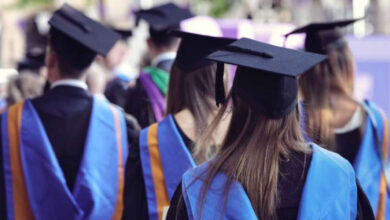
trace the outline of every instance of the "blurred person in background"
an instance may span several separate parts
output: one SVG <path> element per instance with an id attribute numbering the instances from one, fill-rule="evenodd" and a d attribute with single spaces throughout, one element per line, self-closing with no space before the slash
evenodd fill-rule
<path id="1" fill-rule="evenodd" d="M 125 107 L 125 111 L 135 116 L 138 120 L 142 128 L 146 127 L 155 122 L 161 121 L 165 112 L 165 96 L 167 95 L 169 78 L 169 73 L 172 64 L 176 56 L 176 52 L 179 40 L 167 34 L 170 30 L 179 28 L 179 25 L 182 20 L 192 17 L 191 12 L 187 9 L 179 7 L 172 3 L 168 3 L 146 10 L 141 10 L 136 13 L 137 20 L 145 20 L 149 25 L 149 37 L 147 41 L 148 47 L 148 55 L 152 60 L 151 65 L 142 71 L 134 87 L 129 88 L 127 95 L 127 101 Z"/>
<path id="2" fill-rule="evenodd" d="M 16 77 L 18 74 L 18 72 L 14 69 L 10 69 L 0 68 L 0 113 L 4 111 L 8 107 L 6 99 L 7 99 L 8 89 L 8 85 L 10 78 Z"/>
<path id="3" fill-rule="evenodd" d="M 105 97 L 112 103 L 124 108 L 126 101 L 126 92 L 130 82 L 132 81 L 131 74 L 132 73 L 124 72 L 129 70 L 126 70 L 123 66 L 124 59 L 128 53 L 128 40 L 132 35 L 132 30 L 121 30 L 112 28 L 119 34 L 120 34 L 121 38 L 114 46 L 106 57 L 98 56 L 97 59 L 104 67 L 108 72 L 108 78 L 106 87 L 104 93 Z"/>
<path id="4" fill-rule="evenodd" d="M 97 63 L 93 63 L 90 68 L 86 72 L 86 83 L 88 87 L 90 94 L 99 99 L 103 101 L 109 102 L 109 101 L 104 94 L 106 84 L 106 80 L 107 76 L 105 71 Z M 138 144 L 139 133 L 141 129 L 135 117 L 131 115 L 124 112 L 122 108 L 118 106 L 122 111 L 125 117 L 127 130 L 128 140 L 130 146 L 137 146 Z"/>
<path id="5" fill-rule="evenodd" d="M 46 61 L 51 88 L 45 95 L 32 99 L 27 99 L 12 106 L 1 115 L 0 188 L 0 219 L 8 219 L 7 216 L 13 219 L 54 219 L 58 218 L 69 219 L 120 219 L 123 211 L 124 168 L 128 153 L 128 140 L 126 122 L 121 110 L 104 101 L 92 97 L 87 89 L 85 72 L 95 59 L 97 54 L 106 55 L 120 37 L 118 34 L 89 18 L 65 3 L 50 19 L 49 44 Z"/>
<path id="6" fill-rule="evenodd" d="M 35 98 L 43 94 L 43 92 L 45 81 L 40 77 L 35 74 L 31 73 L 22 73 L 24 74 L 19 74 L 11 77 L 8 82 L 7 87 L 7 93 L 6 100 L 7 108 L 25 99 L 30 99 Z"/>
<path id="7" fill-rule="evenodd" d="M 25 37 L 25 54 L 24 58 L 17 63 L 17 69 L 20 74 L 34 74 L 42 78 L 45 82 L 45 86 L 44 91 L 49 90 L 50 86 L 47 80 L 47 70 L 45 66 L 45 61 L 46 51 L 48 43 L 48 38 L 49 26 L 48 22 L 51 16 L 51 13 L 42 11 L 24 20 L 23 30 Z"/>
<path id="8" fill-rule="evenodd" d="M 167 117 L 159 123 L 155 123 L 141 131 L 139 146 L 130 146 L 130 152 L 134 152 L 129 158 L 126 168 L 126 177 L 127 181 L 125 187 L 125 206 L 124 219 L 162 219 L 175 189 L 179 183 L 182 175 L 186 170 L 195 166 L 198 161 L 192 155 L 196 150 L 195 142 L 200 135 L 215 115 L 218 109 L 215 103 L 215 93 L 216 63 L 205 60 L 206 56 L 217 49 L 234 41 L 234 40 L 176 31 L 174 35 L 182 39 L 178 52 L 170 73 L 170 80 L 167 101 Z M 161 174 L 164 179 L 158 179 L 151 175 L 152 172 Z M 152 165 L 157 163 L 156 158 L 160 158 L 162 167 L 158 168 Z M 223 128 L 216 136 L 222 136 Z M 225 121 L 224 126 L 229 122 L 228 117 Z M 170 183 L 165 185 L 164 180 Z M 216 137 L 217 141 L 222 138 Z"/>
<path id="9" fill-rule="evenodd" d="M 384 179 L 389 177 L 384 170 L 388 160 L 388 122 L 382 109 L 369 100 L 359 101 L 354 97 L 354 85 L 355 69 L 353 55 L 341 28 L 354 23 L 360 19 L 353 19 L 339 21 L 319 23 L 313 23 L 295 30 L 289 34 L 306 33 L 305 51 L 328 55 L 328 59 L 300 77 L 299 83 L 305 114 L 305 124 L 308 137 L 325 148 L 336 152 L 345 158 L 353 165 L 358 179 L 370 202 L 377 219 L 386 219 L 390 217 L 389 183 Z"/>
<path id="10" fill-rule="evenodd" d="M 97 63 L 93 63 L 88 69 L 86 72 L 86 83 L 88 87 L 89 93 L 100 99 L 105 101 L 109 101 L 104 94 L 105 89 L 106 87 L 107 77 L 106 73 Z"/>
<path id="11" fill-rule="evenodd" d="M 28 18 L 24 22 L 23 29 L 25 37 L 25 57 L 17 63 L 17 69 L 19 74 L 28 73 L 32 73 L 42 77 L 45 81 L 47 77 L 46 75 L 45 62 L 45 57 L 48 40 L 48 32 L 49 30 L 48 21 L 50 17 L 50 13 L 44 12 L 40 12 Z"/>

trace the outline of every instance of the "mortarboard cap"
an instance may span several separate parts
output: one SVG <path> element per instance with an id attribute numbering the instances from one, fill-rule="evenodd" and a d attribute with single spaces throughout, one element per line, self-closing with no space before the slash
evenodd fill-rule
<path id="1" fill-rule="evenodd" d="M 172 31 L 171 35 L 178 37 L 182 39 L 177 53 L 176 60 L 177 65 L 185 72 L 191 72 L 214 63 L 214 62 L 205 59 L 206 56 L 222 47 L 227 45 L 235 41 L 235 39 L 225 38 L 219 37 L 215 37 L 180 31 Z"/>
<path id="2" fill-rule="evenodd" d="M 345 27 L 364 18 L 359 18 L 355 19 L 342 20 L 330 22 L 312 23 L 302 27 L 296 29 L 289 33 L 284 36 L 287 37 L 293 34 L 306 33 L 305 46 L 306 51 L 325 54 L 331 50 L 344 47 L 346 45 L 346 41 L 344 38 L 344 33 L 339 28 Z"/>
<path id="3" fill-rule="evenodd" d="M 24 70 L 28 70 L 37 71 L 42 67 L 45 65 L 45 50 L 43 50 L 40 48 L 35 48 L 33 49 L 32 49 L 26 53 L 26 57 L 23 60 L 19 61 L 17 66 L 18 72 L 20 72 Z"/>
<path id="4" fill-rule="evenodd" d="M 297 77 L 319 63 L 326 59 L 326 56 L 307 52 L 303 52 L 275 46 L 244 38 L 242 38 L 209 55 L 208 59 L 221 63 L 233 64 L 238 66 L 232 89 L 236 93 L 255 110 L 264 115 L 271 118 L 280 118 L 291 112 L 296 105 L 297 101 L 298 85 Z M 216 93 L 217 104 L 222 103 L 225 99 L 224 95 L 223 80 L 223 69 L 217 68 Z"/>
<path id="5" fill-rule="evenodd" d="M 113 30 L 120 35 L 120 36 L 122 40 L 126 40 L 133 36 L 132 30 L 121 29 L 115 28 L 110 28 Z"/>
<path id="6" fill-rule="evenodd" d="M 49 22 L 51 29 L 55 29 L 55 33 L 66 36 L 65 38 L 71 39 L 84 47 L 92 52 L 106 56 L 107 54 L 116 42 L 120 38 L 119 34 L 84 15 L 84 14 L 65 3 L 60 9 L 55 12 Z M 66 48 L 72 46 L 67 44 L 68 42 L 62 42 Z M 69 42 L 71 45 L 74 42 Z M 67 51 L 64 47 L 63 49 Z"/>
<path id="7" fill-rule="evenodd" d="M 136 12 L 137 21 L 141 19 L 146 21 L 150 26 L 152 30 L 157 32 L 172 29 L 178 27 L 181 21 L 189 18 L 193 17 L 193 15 L 188 8 L 182 8 L 173 3 L 169 3 L 160 5 L 147 10 L 141 10 Z"/>

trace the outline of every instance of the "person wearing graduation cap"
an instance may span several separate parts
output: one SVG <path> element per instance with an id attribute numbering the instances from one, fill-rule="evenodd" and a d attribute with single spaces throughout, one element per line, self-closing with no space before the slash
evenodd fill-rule
<path id="1" fill-rule="evenodd" d="M 100 62 L 105 68 L 109 73 L 109 79 L 106 86 L 104 93 L 105 97 L 112 103 L 124 108 L 127 99 L 126 98 L 127 89 L 132 79 L 121 67 L 123 60 L 127 53 L 128 48 L 127 44 L 128 39 L 132 36 L 132 31 L 128 30 L 113 28 L 113 30 L 120 34 L 121 38 L 114 46 L 113 48 L 106 57 L 98 56 Z"/>
<path id="2" fill-rule="evenodd" d="M 182 39 L 178 51 L 178 55 L 172 67 L 168 94 L 167 115 L 160 123 L 155 123 L 141 131 L 139 146 L 129 146 L 137 153 L 130 156 L 128 161 L 126 179 L 130 179 L 125 186 L 125 219 L 163 219 L 177 185 L 179 184 L 182 174 L 188 169 L 194 167 L 199 161 L 191 155 L 197 151 L 195 141 L 218 111 L 214 103 L 215 95 L 214 89 L 217 66 L 215 62 L 205 60 L 206 56 L 217 49 L 234 41 L 231 39 L 208 36 L 179 31 L 175 31 L 171 34 Z M 215 137 L 223 136 L 224 129 L 222 125 Z M 228 121 L 228 116 L 224 122 L 225 126 Z"/>
<path id="3" fill-rule="evenodd" d="M 157 121 L 158 122 L 163 119 L 166 107 L 165 102 L 165 96 L 167 95 L 169 78 L 169 72 L 176 55 L 178 39 L 169 35 L 169 31 L 175 29 L 179 29 L 180 22 L 193 16 L 189 10 L 185 8 L 181 8 L 172 3 L 168 3 L 146 10 L 139 10 L 136 14 L 137 19 L 146 21 L 149 25 L 149 39 L 147 40 L 148 46 L 148 53 L 152 61 L 150 66 L 142 70 L 134 88 L 129 88 L 125 110 L 136 117 L 143 128 Z"/>
<path id="4" fill-rule="evenodd" d="M 369 200 L 377 218 L 381 219 L 390 218 L 389 189 L 388 172 L 384 172 L 388 155 L 388 122 L 382 109 L 369 100 L 357 101 L 353 95 L 355 71 L 353 55 L 344 36 L 342 28 L 352 24 L 361 19 L 352 19 L 331 22 L 313 23 L 297 29 L 287 35 L 306 32 L 305 51 L 329 55 L 327 61 L 320 64 L 307 73 L 302 75 L 299 81 L 300 89 L 305 110 L 307 132 L 309 137 L 326 148 L 335 151 L 345 158 L 353 165 L 358 178 Z"/>
<path id="5" fill-rule="evenodd" d="M 199 150 L 195 156 L 204 155 L 206 159 L 213 155 L 211 160 L 185 173 L 172 199 L 167 219 L 341 219 L 374 219 L 371 209 L 362 209 L 361 206 L 370 206 L 363 192 L 357 184 L 352 166 L 342 157 L 305 140 L 300 125 L 300 111 L 298 103 L 298 76 L 326 59 L 326 56 L 282 48 L 244 38 L 232 43 L 211 54 L 206 58 L 216 62 L 237 65 L 236 74 L 231 91 L 225 101 L 222 68 L 217 69 L 217 77 L 216 92 L 217 104 L 223 104 L 214 120 L 199 140 Z M 231 104 L 232 117 L 226 135 L 221 145 L 214 148 L 210 145 L 213 133 Z"/>
<path id="6" fill-rule="evenodd" d="M 85 71 L 93 61 L 97 54 L 106 55 L 119 38 L 116 33 L 89 18 L 69 5 L 65 4 L 54 13 L 50 20 L 49 46 L 46 61 L 48 76 L 52 86 L 48 93 L 35 99 L 27 99 L 11 107 L 1 115 L 1 131 L 0 180 L 1 186 L 0 193 L 1 219 L 121 219 L 123 212 L 124 169 L 128 152 L 128 142 L 125 120 L 122 111 L 106 102 L 92 97 L 87 91 Z"/>
<path id="7" fill-rule="evenodd" d="M 48 35 L 48 30 L 45 29 L 46 25 L 42 25 L 40 21 L 44 16 L 45 18 L 46 13 L 41 13 L 29 18 L 25 20 L 25 27 L 24 29 L 26 49 L 25 57 L 17 63 L 17 69 L 19 73 L 23 73 L 27 72 L 39 75 L 46 80 L 43 68 L 45 65 L 45 54 L 47 45 Z M 44 19 L 46 22 L 48 21 Z"/>

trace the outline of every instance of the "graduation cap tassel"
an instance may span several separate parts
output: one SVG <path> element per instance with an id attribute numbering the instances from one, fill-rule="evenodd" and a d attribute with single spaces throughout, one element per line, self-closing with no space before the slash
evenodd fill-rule
<path id="1" fill-rule="evenodd" d="M 223 76 L 224 74 L 224 63 L 219 62 L 217 63 L 216 78 L 216 84 L 215 92 L 216 100 L 216 104 L 219 108 L 219 105 L 224 103 L 225 101 L 225 93 Z"/>

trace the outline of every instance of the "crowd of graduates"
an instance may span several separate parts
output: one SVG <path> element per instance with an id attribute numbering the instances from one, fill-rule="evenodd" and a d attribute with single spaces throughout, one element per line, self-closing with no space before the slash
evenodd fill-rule
<path id="1" fill-rule="evenodd" d="M 132 37 L 131 30 L 118 30 L 99 23 L 67 4 L 56 10 L 48 22 L 50 28 L 46 36 L 39 40 L 43 46 L 26 51 L 26 58 L 18 63 L 18 74 L 10 80 L 7 97 L 0 119 L 0 219 L 67 219 L 149 219 L 154 220 L 173 219 L 390 219 L 390 174 L 387 169 L 388 161 L 388 122 L 382 109 L 370 100 L 359 101 L 354 96 L 354 59 L 343 30 L 361 18 L 307 24 L 285 35 L 307 34 L 303 50 L 289 49 L 246 38 L 236 39 L 217 36 L 205 26 L 203 30 L 185 31 L 180 29 L 180 23 L 195 16 L 189 9 L 169 3 L 134 12 L 137 22 L 144 21 L 149 25 L 147 43 L 150 62 L 134 79 L 117 66 L 126 51 L 126 40 Z M 102 67 L 111 73 L 108 78 Z"/>

